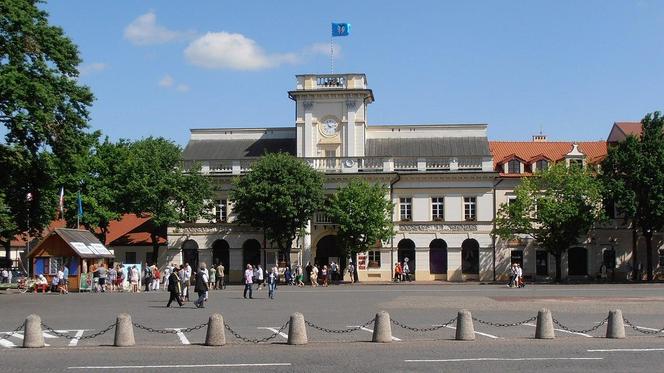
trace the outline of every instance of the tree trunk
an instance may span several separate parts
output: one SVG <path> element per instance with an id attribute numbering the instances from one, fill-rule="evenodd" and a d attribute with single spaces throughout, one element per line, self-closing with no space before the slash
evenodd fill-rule
<path id="1" fill-rule="evenodd" d="M 560 283 L 562 279 L 562 266 L 561 259 L 562 255 L 560 254 L 556 254 L 554 255 L 555 261 L 555 268 L 556 272 L 555 279 L 556 283 Z"/>
<path id="2" fill-rule="evenodd" d="M 652 251 L 652 230 L 645 230 L 644 234 L 646 241 L 646 247 L 647 253 L 646 251 L 647 269 L 647 281 L 650 281 L 649 282 L 653 280 L 653 274 Z"/>
<path id="3" fill-rule="evenodd" d="M 638 271 L 637 267 L 638 263 L 638 235 L 637 228 L 635 222 L 633 222 L 632 235 L 632 243 L 633 247 L 632 252 L 632 279 L 635 281 L 641 281 Z"/>

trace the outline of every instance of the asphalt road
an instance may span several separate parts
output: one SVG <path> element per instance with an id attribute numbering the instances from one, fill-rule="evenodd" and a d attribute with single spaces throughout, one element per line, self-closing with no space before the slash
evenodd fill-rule
<path id="1" fill-rule="evenodd" d="M 346 285 L 312 289 L 280 286 L 276 300 L 269 300 L 265 291 L 255 292 L 252 300 L 242 299 L 242 287 L 229 287 L 222 291 L 212 291 L 205 309 L 197 309 L 189 302 L 182 308 L 164 308 L 168 293 L 39 295 L 29 294 L 0 294 L 0 333 L 8 338 L 0 341 L 0 363 L 8 371 L 76 371 L 84 370 L 163 371 L 167 369 L 249 371 L 336 371 L 343 368 L 359 371 L 496 371 L 500 370 L 585 371 L 647 371 L 660 372 L 664 370 L 664 341 L 662 337 L 644 335 L 627 326 L 625 340 L 608 340 L 604 338 L 605 326 L 600 324 L 610 309 L 621 308 L 625 317 L 644 331 L 656 331 L 664 326 L 664 285 L 578 285 L 570 286 L 532 285 L 522 289 L 511 289 L 496 285 L 404 285 Z M 343 331 L 370 321 L 378 310 L 387 310 L 394 320 L 411 327 L 428 328 L 448 322 L 462 307 L 471 310 L 476 318 L 487 323 L 515 323 L 530 319 L 543 307 L 551 309 L 554 317 L 562 326 L 556 326 L 556 341 L 533 340 L 535 321 L 506 328 L 475 321 L 476 342 L 454 341 L 454 324 L 427 332 L 415 331 L 392 325 L 393 344 L 370 344 L 372 326 L 346 333 L 328 333 L 308 327 L 309 345 L 296 347 L 285 345 L 288 329 L 284 330 L 266 344 L 256 345 L 244 342 L 226 333 L 228 344 L 221 348 L 204 347 L 205 328 L 185 333 L 162 334 L 135 329 L 137 346 L 132 348 L 113 348 L 113 330 L 91 340 L 79 339 L 100 330 L 114 322 L 117 314 L 127 311 L 136 323 L 157 329 L 187 328 L 206 322 L 212 312 L 221 312 L 228 325 L 244 338 L 258 339 L 270 336 L 282 326 L 293 312 L 302 312 L 306 320 L 321 327 Z M 31 313 L 40 314 L 44 323 L 70 338 L 64 338 L 45 331 L 46 348 L 37 350 L 20 349 L 22 334 L 9 334 Z"/>

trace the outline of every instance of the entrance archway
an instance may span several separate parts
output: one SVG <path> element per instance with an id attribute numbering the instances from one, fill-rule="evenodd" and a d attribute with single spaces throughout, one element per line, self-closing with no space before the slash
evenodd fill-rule
<path id="1" fill-rule="evenodd" d="M 347 259 L 338 244 L 336 235 L 327 235 L 319 240 L 316 246 L 316 254 L 314 258 L 314 264 L 318 264 L 319 266 L 328 265 L 333 261 L 338 264 L 340 273 L 342 273 L 346 267 Z"/>
<path id="2" fill-rule="evenodd" d="M 568 250 L 568 275 L 573 276 L 583 276 L 588 274 L 587 267 L 588 263 L 588 259 L 587 250 L 582 247 L 573 247 Z"/>
<path id="3" fill-rule="evenodd" d="M 430 248 L 429 252 L 430 274 L 447 274 L 447 243 L 442 239 L 435 239 L 430 242 L 429 248 Z"/>
<path id="4" fill-rule="evenodd" d="M 193 240 L 187 240 L 183 242 L 181 249 L 182 251 L 183 260 L 183 264 L 187 262 L 194 271 L 198 266 L 198 260 L 199 248 L 197 243 Z"/>
<path id="5" fill-rule="evenodd" d="M 467 239 L 462 242 L 462 274 L 479 274 L 479 248 L 480 246 L 477 240 L 473 239 Z"/>
<path id="6" fill-rule="evenodd" d="M 243 270 L 248 263 L 255 267 L 259 264 L 263 264 L 261 262 L 260 248 L 261 249 L 260 243 L 255 239 L 250 239 L 245 241 L 243 245 Z"/>
<path id="7" fill-rule="evenodd" d="M 230 247 L 228 243 L 224 240 L 215 240 L 212 246 L 212 264 L 215 268 L 221 263 L 223 263 L 225 270 L 224 272 L 226 273 L 230 267 L 230 257 L 229 253 Z"/>
<path id="8" fill-rule="evenodd" d="M 415 272 L 415 244 L 412 240 L 408 239 L 401 239 L 398 244 L 398 261 L 402 263 L 406 261 L 406 258 L 408 258 L 407 263 L 412 277 Z"/>

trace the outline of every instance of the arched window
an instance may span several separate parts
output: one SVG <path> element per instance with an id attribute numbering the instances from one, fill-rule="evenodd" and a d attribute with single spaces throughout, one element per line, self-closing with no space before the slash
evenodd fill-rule
<path id="1" fill-rule="evenodd" d="M 521 172 L 521 163 L 519 160 L 513 159 L 508 162 L 508 173 L 513 174 L 520 174 Z"/>
<path id="2" fill-rule="evenodd" d="M 415 244 L 412 240 L 408 239 L 401 239 L 398 244 L 398 261 L 404 263 L 402 262 L 406 262 L 412 275 L 415 271 Z"/>
<path id="3" fill-rule="evenodd" d="M 183 263 L 187 263 L 194 269 L 198 268 L 198 251 L 199 247 L 195 240 L 185 240 L 182 245 L 182 249 Z"/>
<path id="4" fill-rule="evenodd" d="M 430 248 L 429 252 L 430 274 L 447 274 L 447 246 L 446 242 L 442 239 L 435 239 L 430 242 L 429 248 Z"/>
<path id="5" fill-rule="evenodd" d="M 462 244 L 462 273 L 467 274 L 479 274 L 479 244 L 477 240 L 473 239 L 465 239 Z"/>
<path id="6" fill-rule="evenodd" d="M 229 264 L 230 259 L 229 252 L 230 248 L 229 243 L 222 239 L 214 241 L 212 248 L 213 256 L 212 260 L 212 264 L 216 268 L 221 262 L 224 266 L 226 271 L 230 266 L 230 262 Z"/>

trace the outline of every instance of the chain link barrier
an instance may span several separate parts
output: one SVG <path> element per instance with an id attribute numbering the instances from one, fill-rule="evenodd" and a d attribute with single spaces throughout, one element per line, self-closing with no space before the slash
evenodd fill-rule
<path id="1" fill-rule="evenodd" d="M 375 322 L 374 317 L 362 325 L 345 329 L 331 329 L 319 326 L 309 321 L 305 320 L 305 324 L 317 330 L 328 333 L 341 334 L 351 333 L 365 328 Z"/>
<path id="2" fill-rule="evenodd" d="M 649 335 L 653 335 L 657 334 L 662 333 L 664 332 L 664 328 L 657 330 L 648 330 L 637 326 L 633 324 L 627 319 L 623 317 L 623 320 L 625 324 L 629 326 L 636 331 L 643 334 Z"/>
<path id="3" fill-rule="evenodd" d="M 59 332 L 56 330 L 50 327 L 42 321 L 41 325 L 44 329 L 53 334 L 59 337 L 65 338 L 69 340 L 77 339 L 78 340 L 82 340 L 93 339 L 106 333 L 112 329 L 117 325 L 117 321 L 111 324 L 98 332 L 85 336 L 78 337 L 69 335 L 69 334 Z"/>
<path id="4" fill-rule="evenodd" d="M 537 320 L 537 315 L 526 320 L 510 323 L 498 323 L 486 321 L 479 319 L 475 317 L 472 317 L 472 320 L 477 322 L 481 324 L 497 327 L 513 327 L 522 325 Z"/>
<path id="5" fill-rule="evenodd" d="M 236 338 L 248 343 L 252 343 L 257 344 L 267 342 L 273 339 L 282 332 L 290 324 L 290 320 L 285 322 L 278 330 L 269 336 L 261 339 L 255 339 L 247 338 L 242 336 L 231 328 L 227 323 L 224 323 L 224 327 Z"/>
<path id="6" fill-rule="evenodd" d="M 138 323 L 132 323 L 136 328 L 144 330 L 151 333 L 168 334 L 188 333 L 202 328 L 208 325 L 207 321 L 201 324 L 188 328 L 174 330 L 170 329 L 158 329 L 144 326 Z"/>
<path id="7" fill-rule="evenodd" d="M 4 340 L 10 337 L 21 330 L 24 329 L 25 324 L 25 320 L 24 322 L 11 332 L 9 332 L 1 336 L 0 335 L 0 340 Z"/>
<path id="8" fill-rule="evenodd" d="M 458 317 L 455 316 L 455 317 L 451 319 L 447 322 L 441 325 L 439 325 L 427 328 L 418 328 L 409 326 L 402 323 L 392 318 L 390 318 L 391 323 L 404 329 L 417 332 L 429 332 L 439 330 L 448 326 L 456 322 L 456 321 Z"/>
<path id="9" fill-rule="evenodd" d="M 552 318 L 553 323 L 557 325 L 557 326 L 566 331 L 573 333 L 578 333 L 585 334 L 591 332 L 592 332 L 598 329 L 608 322 L 609 317 L 607 317 L 591 328 L 583 330 L 578 330 L 572 329 L 559 322 L 556 318 Z"/>

